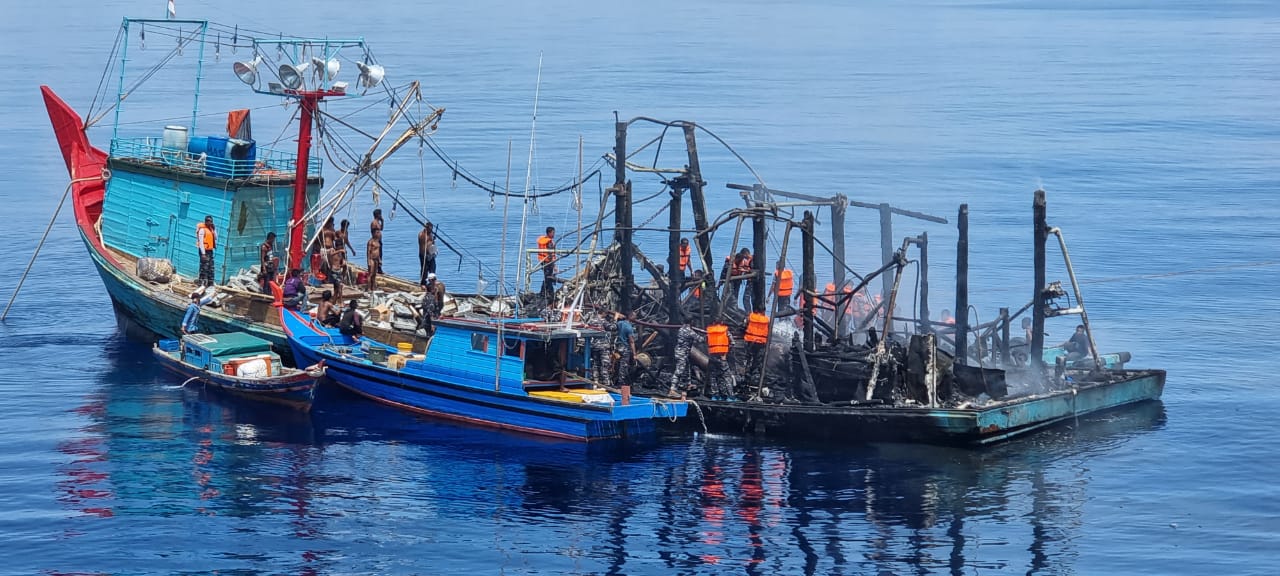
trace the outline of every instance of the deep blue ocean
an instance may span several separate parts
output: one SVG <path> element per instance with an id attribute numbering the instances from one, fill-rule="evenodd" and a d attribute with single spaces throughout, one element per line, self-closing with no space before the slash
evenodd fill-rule
<path id="1" fill-rule="evenodd" d="M 1164 402 L 1089 418 L 983 451 L 890 445 L 815 445 L 668 433 L 648 444 L 613 447 L 552 442 L 421 419 L 326 388 L 306 416 L 185 389 L 150 360 L 149 344 L 118 333 L 107 295 L 64 208 L 0 334 L 0 573 L 7 574 L 564 574 L 1280 574 L 1280 459 L 1275 422 L 1280 409 L 1280 295 L 1280 3 L 1239 1 L 655 1 L 640 3 L 475 0 L 467 3 L 177 0 L 178 15 L 300 35 L 366 38 L 396 85 L 418 79 L 429 102 L 448 109 L 435 140 L 466 169 L 493 183 L 505 179 L 508 142 L 513 142 L 513 188 L 555 186 L 575 176 L 579 136 L 589 166 L 613 145 L 613 114 L 698 121 L 724 139 L 773 188 L 898 206 L 954 219 L 960 202 L 970 205 L 971 300 L 981 322 L 1031 296 L 1031 201 L 1036 187 L 1048 191 L 1050 223 L 1065 231 L 1101 348 L 1131 351 L 1134 365 L 1169 370 Z M 0 276 L 0 298 L 7 302 L 68 181 L 37 88 L 47 83 L 83 112 L 89 107 L 123 16 L 164 17 L 164 1 L 11 2 L 0 24 L 0 52 L 7 74 L 0 86 L 0 202 L 8 265 Z M 451 287 L 469 291 L 478 277 L 475 260 L 497 261 L 502 203 L 452 178 L 452 169 L 410 147 L 385 175 L 469 250 L 470 258 L 442 257 L 441 274 Z M 270 140 L 292 111 L 244 89 L 229 72 L 235 53 L 206 54 L 201 126 L 215 131 L 228 108 L 251 107 L 259 140 Z M 127 100 L 121 132 L 158 134 L 167 117 L 190 115 L 189 89 L 162 78 Z M 955 226 L 896 219 L 895 237 L 929 232 L 933 309 L 953 308 Z M 726 149 L 699 135 L 713 212 L 741 203 L 723 184 L 755 181 Z M 850 209 L 848 258 L 857 270 L 872 271 L 879 253 L 876 213 Z M 387 269 L 406 275 L 415 270 L 414 223 L 400 214 L 387 222 Z M 544 198 L 528 218 L 529 228 L 576 226 L 570 197 Z M 542 57 L 534 162 L 528 162 L 539 53 Z M 154 31 L 140 57 L 160 57 L 174 41 Z M 345 215 L 362 231 L 373 199 L 367 198 Z M 656 179 L 634 174 L 637 198 L 660 190 Z M 104 148 L 111 136 L 110 116 L 89 133 Z M 1067 338 L 1070 319 L 1049 324 L 1050 341 Z M 668 142 L 661 160 L 679 167 L 679 141 Z M 598 189 L 593 180 L 585 198 L 590 219 Z M 632 147 L 658 134 L 636 128 Z M 657 206 L 636 207 L 639 221 Z"/>

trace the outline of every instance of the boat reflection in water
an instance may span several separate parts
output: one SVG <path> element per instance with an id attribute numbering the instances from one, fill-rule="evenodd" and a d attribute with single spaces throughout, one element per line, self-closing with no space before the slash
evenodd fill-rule
<path id="1" fill-rule="evenodd" d="M 84 420 L 80 437 L 65 440 L 59 448 L 71 457 L 57 486 L 69 511 L 62 539 L 84 544 L 110 542 L 120 553 L 85 564 L 62 565 L 66 560 L 42 560 L 44 572 L 88 568 L 109 572 L 127 571 L 145 561 L 153 571 L 254 570 L 281 573 L 475 571 L 628 573 L 745 572 L 749 574 L 1011 570 L 1022 572 L 1072 563 L 1091 480 L 1080 461 L 1114 451 L 1164 423 L 1163 405 L 1153 402 L 984 450 L 892 445 L 834 448 L 829 445 L 757 444 L 736 437 L 671 435 L 640 445 L 607 446 L 512 435 L 419 417 L 362 400 L 332 386 L 322 386 L 310 414 L 178 387 L 149 361 L 145 345 L 121 340 L 108 346 L 106 370 L 73 416 Z M 156 547 L 200 551 L 198 556 L 164 554 Z"/>

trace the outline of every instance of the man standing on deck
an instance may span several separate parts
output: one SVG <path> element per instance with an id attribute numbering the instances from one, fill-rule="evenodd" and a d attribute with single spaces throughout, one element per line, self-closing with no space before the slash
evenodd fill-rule
<path id="1" fill-rule="evenodd" d="M 720 323 L 707 326 L 707 347 L 709 363 L 708 368 L 710 383 L 709 394 L 713 400 L 729 400 L 733 394 L 733 383 L 729 372 L 727 359 L 732 345 L 732 338 L 729 333 L 727 325 Z"/>
<path id="2" fill-rule="evenodd" d="M 420 268 L 420 285 L 426 285 L 429 278 L 433 277 L 436 270 L 436 259 L 438 252 L 434 232 L 433 224 L 430 222 L 425 222 L 418 236 L 418 241 Z"/>
<path id="3" fill-rule="evenodd" d="M 278 258 L 275 251 L 274 243 L 276 238 L 275 232 L 268 232 L 265 241 L 259 246 L 260 256 L 259 273 L 260 283 L 260 287 L 263 294 L 268 294 L 269 290 L 268 283 L 274 278 L 278 271 Z"/>
<path id="4" fill-rule="evenodd" d="M 438 281 L 435 273 L 428 273 L 426 283 L 422 285 L 424 292 L 421 302 L 421 315 L 417 328 L 425 332 L 426 337 L 434 334 L 434 319 L 439 316 L 444 304 L 445 287 L 443 283 Z"/>
<path id="5" fill-rule="evenodd" d="M 625 315 L 618 313 L 617 332 L 617 343 L 619 358 L 617 368 L 618 372 L 617 383 L 620 388 L 627 389 L 630 385 L 630 377 L 631 365 L 636 353 L 636 334 L 633 322 L 635 318 L 635 314 L 633 310 Z"/>
<path id="6" fill-rule="evenodd" d="M 206 215 L 203 222 L 198 224 L 196 232 L 197 238 L 197 246 L 199 254 L 199 277 L 197 283 L 205 287 L 214 285 L 214 252 L 216 248 L 216 233 L 212 216 Z"/>
<path id="7" fill-rule="evenodd" d="M 370 223 L 370 231 L 372 237 L 375 231 L 381 232 L 384 227 L 381 208 L 378 209 L 374 209 L 372 215 L 372 219 Z"/>
<path id="8" fill-rule="evenodd" d="M 690 378 L 689 355 L 698 338 L 697 332 L 691 325 L 681 325 L 677 333 L 674 351 L 675 367 L 672 374 L 668 396 L 677 397 L 680 393 L 691 389 Z"/>
<path id="9" fill-rule="evenodd" d="M 539 251 L 537 255 L 539 263 L 543 271 L 544 279 L 541 291 L 548 301 L 554 296 L 555 268 L 554 258 L 555 242 L 555 227 L 547 227 L 544 235 L 537 238 L 537 247 Z"/>
<path id="10" fill-rule="evenodd" d="M 371 293 L 375 290 L 377 275 L 382 272 L 381 264 L 382 262 L 382 230 L 379 228 L 373 231 L 371 239 L 368 241 L 366 251 L 368 270 L 367 286 L 366 288 L 367 292 Z"/>

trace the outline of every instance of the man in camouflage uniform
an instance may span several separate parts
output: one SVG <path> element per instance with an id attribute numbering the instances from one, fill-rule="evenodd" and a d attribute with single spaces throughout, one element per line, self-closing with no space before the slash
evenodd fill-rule
<path id="1" fill-rule="evenodd" d="M 687 324 L 678 329 L 674 353 L 675 365 L 668 394 L 672 396 L 678 395 L 682 391 L 691 390 L 689 358 L 690 351 L 698 339 L 697 331 Z"/>

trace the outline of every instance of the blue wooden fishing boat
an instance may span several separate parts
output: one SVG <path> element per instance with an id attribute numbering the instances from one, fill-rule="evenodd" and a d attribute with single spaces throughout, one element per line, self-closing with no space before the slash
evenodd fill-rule
<path id="1" fill-rule="evenodd" d="M 299 312 L 281 308 L 282 324 L 296 360 L 305 363 L 326 362 L 328 378 L 345 388 L 373 400 L 412 411 L 475 424 L 559 438 L 578 440 L 631 437 L 654 432 L 658 419 L 677 419 L 687 414 L 687 401 L 632 397 L 596 388 L 586 376 L 590 374 L 590 340 L 604 335 L 598 331 L 527 319 L 488 320 L 440 319 L 424 354 L 408 354 L 368 339 L 355 340 L 332 329 L 320 327 Z"/>
<path id="2" fill-rule="evenodd" d="M 179 339 L 160 340 L 153 348 L 153 353 L 165 367 L 191 380 L 197 380 L 210 387 L 246 397 L 285 405 L 305 411 L 310 409 L 318 379 L 324 375 L 324 365 L 318 364 L 304 370 L 284 366 L 279 355 L 274 352 L 270 342 L 242 332 L 217 334 L 188 334 Z"/>

